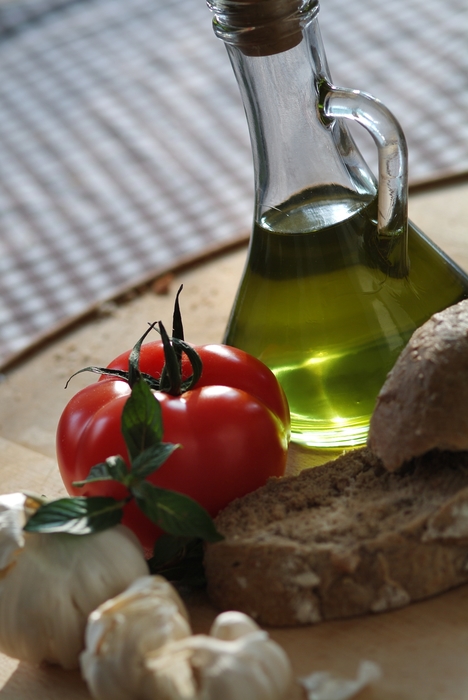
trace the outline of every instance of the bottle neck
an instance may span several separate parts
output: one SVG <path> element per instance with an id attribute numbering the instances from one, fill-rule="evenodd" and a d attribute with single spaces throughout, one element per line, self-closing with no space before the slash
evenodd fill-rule
<path id="1" fill-rule="evenodd" d="M 349 199 L 350 212 L 346 214 L 346 207 L 336 208 L 334 216 L 346 218 L 369 202 L 376 194 L 375 179 L 360 155 L 345 125 L 336 120 L 322 121 L 319 114 L 319 108 L 321 86 L 328 86 L 331 82 L 316 17 L 318 7 L 314 4 L 308 14 L 302 15 L 299 27 L 296 17 L 295 32 L 291 31 L 287 38 L 295 37 L 294 45 L 280 52 L 270 53 L 265 43 L 255 56 L 252 47 L 246 51 L 245 45 L 234 40 L 226 40 L 226 34 L 218 29 L 217 34 L 226 41 L 227 49 L 241 92 L 250 132 L 254 165 L 256 202 L 255 215 L 257 222 L 271 209 L 280 208 L 290 201 L 308 197 L 309 192 L 324 192 L 324 199 L 330 200 L 331 191 L 340 192 L 345 199 Z M 320 228 L 320 219 L 315 226 Z"/>
<path id="2" fill-rule="evenodd" d="M 302 29 L 318 12 L 318 0 L 207 0 L 207 5 L 214 15 L 213 26 L 215 34 L 227 44 L 237 47 L 244 54 L 250 56 L 266 56 L 284 52 L 296 46 L 302 39 Z"/>

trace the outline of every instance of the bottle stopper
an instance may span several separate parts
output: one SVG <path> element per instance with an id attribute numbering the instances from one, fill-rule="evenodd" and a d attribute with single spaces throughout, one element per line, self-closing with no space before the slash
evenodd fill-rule
<path id="1" fill-rule="evenodd" d="M 318 0 L 208 0 L 207 4 L 214 14 L 213 25 L 215 34 L 224 41 L 236 47 L 246 55 L 253 56 L 264 56 L 276 54 L 289 50 L 301 42 L 303 28 L 317 12 L 319 8 Z"/>

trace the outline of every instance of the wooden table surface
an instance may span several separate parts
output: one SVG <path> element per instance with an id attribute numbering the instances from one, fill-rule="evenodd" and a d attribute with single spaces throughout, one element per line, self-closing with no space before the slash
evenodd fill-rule
<path id="1" fill-rule="evenodd" d="M 70 396 L 94 378 L 81 374 L 65 392 L 64 383 L 74 371 L 88 364 L 105 364 L 139 336 L 148 321 L 160 318 L 170 323 L 174 292 L 180 282 L 184 283 L 182 303 L 187 338 L 196 343 L 219 342 L 234 295 L 245 258 L 245 249 L 240 249 L 179 273 L 172 279 L 168 296 L 155 295 L 152 291 L 130 298 L 120 306 L 106 305 L 101 314 L 58 338 L 0 377 L 0 474 L 3 493 L 24 489 L 40 492 L 52 498 L 64 493 L 55 461 L 54 434 L 59 416 Z M 468 700 L 468 585 L 437 597 L 393 612 L 299 628 L 270 630 L 270 635 L 283 646 L 290 656 L 296 676 L 303 676 L 319 670 L 328 670 L 347 677 L 354 677 L 360 660 L 375 660 L 382 668 L 382 678 L 358 696 L 363 700 Z M 468 269 L 468 183 L 423 194 L 410 198 L 410 214 L 413 220 L 463 267 Z M 37 668 L 0 655 L 0 698 L 9 700 L 83 700 L 90 697 L 78 672 L 66 672 L 56 668 Z M 207 631 L 216 612 L 204 597 L 188 601 L 194 631 Z M 311 461 L 306 452 L 293 450 L 291 464 L 306 464 Z M 287 700 L 302 698 L 299 686 L 294 686 Z"/>

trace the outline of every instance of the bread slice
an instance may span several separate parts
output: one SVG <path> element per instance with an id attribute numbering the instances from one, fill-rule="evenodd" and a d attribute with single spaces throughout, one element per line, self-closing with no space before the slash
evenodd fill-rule
<path id="1" fill-rule="evenodd" d="M 243 610 L 264 625 L 283 626 L 316 623 L 323 620 L 391 610 L 444 591 L 468 581 L 468 452 L 431 452 L 406 464 L 400 472 L 390 473 L 366 447 L 349 453 L 330 463 L 301 472 L 298 476 L 270 480 L 264 487 L 232 503 L 218 516 L 216 523 L 226 540 L 206 547 L 205 563 L 209 595 L 218 608 Z"/>

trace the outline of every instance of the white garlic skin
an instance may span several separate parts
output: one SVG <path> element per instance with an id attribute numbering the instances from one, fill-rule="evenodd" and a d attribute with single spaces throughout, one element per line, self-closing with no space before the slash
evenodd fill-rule
<path id="1" fill-rule="evenodd" d="M 180 641 L 171 643 L 154 652 L 147 655 L 146 662 L 148 673 L 142 694 L 138 697 L 142 700 L 234 700 L 283 700 L 292 683 L 292 670 L 288 657 L 281 647 L 269 638 L 267 633 L 258 629 L 228 640 L 229 634 L 224 628 L 224 639 L 203 635 L 196 635 Z M 240 620 L 236 620 L 234 625 L 239 625 Z"/>
<path id="2" fill-rule="evenodd" d="M 175 589 L 163 578 L 158 576 L 147 576 L 137 580 L 124 592 L 103 604 L 90 615 L 86 631 L 86 647 L 80 658 L 81 670 L 92 696 L 98 700 L 133 700 L 140 697 L 140 686 L 146 670 L 144 664 L 145 653 L 158 648 L 170 641 L 188 637 L 191 633 L 186 609 Z"/>
<path id="3" fill-rule="evenodd" d="M 226 611 L 219 614 L 215 619 L 210 630 L 209 635 L 216 638 L 231 641 L 250 633 L 260 629 L 256 622 L 249 616 L 239 611 Z"/>
<path id="4" fill-rule="evenodd" d="M 141 545 L 131 531 L 120 525 L 98 533 L 80 536 L 61 533 L 53 534 L 23 533 L 23 542 L 18 542 L 18 548 L 10 557 L 10 562 L 0 573 L 0 651 L 9 656 L 36 664 L 45 661 L 69 669 L 78 668 L 79 655 L 84 645 L 84 634 L 88 615 L 104 601 L 120 593 L 134 580 L 149 573 Z"/>

